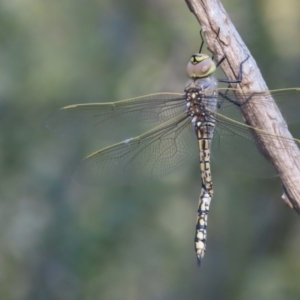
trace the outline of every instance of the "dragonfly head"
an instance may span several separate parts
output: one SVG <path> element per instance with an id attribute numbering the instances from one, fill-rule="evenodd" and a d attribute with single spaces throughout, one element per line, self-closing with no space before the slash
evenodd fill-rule
<path id="1" fill-rule="evenodd" d="M 187 74 L 189 78 L 201 78 L 206 77 L 210 75 L 216 70 L 216 66 L 214 62 L 208 55 L 200 53 L 197 53 L 192 55 L 190 60 L 187 66 Z"/>

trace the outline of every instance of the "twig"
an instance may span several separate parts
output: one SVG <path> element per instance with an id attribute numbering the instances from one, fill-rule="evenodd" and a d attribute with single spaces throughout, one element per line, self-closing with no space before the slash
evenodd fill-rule
<path id="1" fill-rule="evenodd" d="M 226 53 L 226 59 L 221 66 L 228 79 L 233 80 L 237 78 L 240 63 L 249 55 L 250 56 L 243 66 L 243 80 L 237 87 L 245 92 L 254 91 L 263 91 L 268 90 L 267 86 L 252 56 L 236 30 L 225 10 L 219 0 L 185 0 L 191 12 L 195 15 L 199 22 L 206 38 L 209 49 L 214 53 L 215 57 L 220 59 Z M 284 192 L 282 200 L 300 214 L 300 152 L 296 144 L 288 149 L 283 147 L 279 148 L 270 144 L 270 138 L 267 142 L 263 136 L 258 136 L 258 143 L 275 167 L 282 181 Z M 275 135 L 291 137 L 286 124 L 277 106 L 265 108 L 261 105 L 258 105 L 254 102 L 249 101 L 249 109 L 243 110 L 243 115 L 247 124 L 261 129 Z M 219 42 L 216 38 L 219 30 Z"/>

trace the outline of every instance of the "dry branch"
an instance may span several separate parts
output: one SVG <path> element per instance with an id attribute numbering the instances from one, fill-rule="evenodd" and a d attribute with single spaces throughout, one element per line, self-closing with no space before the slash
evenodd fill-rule
<path id="1" fill-rule="evenodd" d="M 206 39 L 209 49 L 214 53 L 216 58 L 219 59 L 226 53 L 227 61 L 221 64 L 223 71 L 230 80 L 236 80 L 240 64 L 249 54 L 250 56 L 243 66 L 243 81 L 236 87 L 245 92 L 254 91 L 264 91 L 268 89 L 266 84 L 251 54 L 239 35 L 222 5 L 219 0 L 185 0 L 190 10 L 196 17 L 200 24 Z M 294 209 L 300 214 L 300 152 L 296 144 L 292 147 L 287 148 L 273 146 L 262 137 L 259 137 L 258 143 L 275 167 L 282 181 L 284 193 L 282 197 L 285 203 Z M 249 109 L 243 111 L 243 115 L 247 124 L 261 129 L 275 135 L 291 137 L 286 124 L 279 110 L 275 104 L 272 109 L 268 108 L 262 109 L 262 105 L 257 106 L 254 102 L 249 101 Z M 216 39 L 219 29 L 219 43 Z"/>

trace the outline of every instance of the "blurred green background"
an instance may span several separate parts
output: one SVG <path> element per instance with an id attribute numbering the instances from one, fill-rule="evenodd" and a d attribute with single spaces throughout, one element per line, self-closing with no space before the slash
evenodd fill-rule
<path id="1" fill-rule="evenodd" d="M 80 134 L 63 137 L 47 130 L 44 125 L 48 116 L 62 106 L 77 103 L 112 101 L 161 91 L 182 92 L 186 81 L 185 68 L 190 55 L 199 49 L 199 26 L 184 1 L 88 0 L 20 1 L 0 0 L 0 262 L 0 299 L 133 299 L 245 299 L 300 299 L 300 223 L 297 214 L 286 207 L 280 199 L 282 193 L 280 179 L 261 180 L 236 175 L 218 166 L 213 169 L 215 192 L 209 220 L 207 252 L 201 268 L 197 268 L 193 244 L 197 203 L 201 187 L 197 157 L 196 163 L 167 177 L 143 186 L 93 187 L 82 186 L 71 181 L 72 172 L 81 159 L 89 153 L 109 144 L 110 140 L 99 140 L 96 135 Z M 257 62 L 270 88 L 279 88 L 300 86 L 300 2 L 296 0 L 248 1 L 224 0 L 223 4 Z"/>

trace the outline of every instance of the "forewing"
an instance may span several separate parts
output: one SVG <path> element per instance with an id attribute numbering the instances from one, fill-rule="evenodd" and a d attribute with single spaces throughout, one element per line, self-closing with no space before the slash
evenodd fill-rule
<path id="1" fill-rule="evenodd" d="M 114 135 L 119 139 L 125 138 L 149 129 L 162 123 L 172 118 L 181 113 L 185 110 L 185 101 L 182 94 L 173 93 L 161 93 L 159 94 L 153 94 L 121 101 L 106 103 L 101 103 L 79 104 L 67 106 L 60 109 L 49 118 L 46 123 L 47 127 L 53 130 L 58 131 L 64 134 L 76 133 L 82 129 L 88 132 L 95 132 L 101 136 L 109 136 Z"/>
<path id="2" fill-rule="evenodd" d="M 255 105 L 259 110 L 259 108 L 269 110 L 274 108 L 274 101 L 280 110 L 287 124 L 297 123 L 300 122 L 300 88 L 291 88 L 289 89 L 273 90 L 261 92 L 243 92 L 239 90 L 235 89 L 218 89 L 219 93 L 218 102 L 223 114 L 229 116 L 236 105 L 233 104 L 233 102 L 240 103 L 244 103 L 247 107 L 247 103 L 255 103 Z"/>

